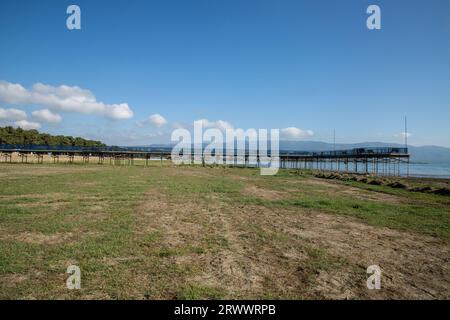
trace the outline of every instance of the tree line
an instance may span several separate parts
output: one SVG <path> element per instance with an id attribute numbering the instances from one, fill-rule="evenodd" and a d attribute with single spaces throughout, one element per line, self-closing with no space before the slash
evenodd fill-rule
<path id="1" fill-rule="evenodd" d="M 34 145 L 64 146 L 96 147 L 100 147 L 107 146 L 100 141 L 88 140 L 80 137 L 76 137 L 59 135 L 52 135 L 45 133 L 41 133 L 36 130 L 25 130 L 21 128 L 16 128 L 9 126 L 5 127 L 0 127 L 0 144 Z"/>

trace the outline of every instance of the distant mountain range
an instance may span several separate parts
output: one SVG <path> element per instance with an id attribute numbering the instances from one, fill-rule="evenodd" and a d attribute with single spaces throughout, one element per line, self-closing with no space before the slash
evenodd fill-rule
<path id="1" fill-rule="evenodd" d="M 330 151 L 335 147 L 336 150 L 342 150 L 366 147 L 372 148 L 379 147 L 404 147 L 403 144 L 376 142 L 367 142 L 352 144 L 337 144 L 334 146 L 330 143 L 314 141 L 294 141 L 282 140 L 280 143 L 280 150 L 289 151 Z M 411 161 L 418 163 L 450 163 L 450 148 L 435 146 L 408 146 L 409 152 L 411 155 Z M 146 147 L 157 148 L 162 149 L 171 148 L 171 145 L 165 144 L 154 144 Z"/>

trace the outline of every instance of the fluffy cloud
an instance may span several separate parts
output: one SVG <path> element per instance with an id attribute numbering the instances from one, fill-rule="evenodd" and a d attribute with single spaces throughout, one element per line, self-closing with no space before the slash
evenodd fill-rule
<path id="1" fill-rule="evenodd" d="M 152 115 L 146 119 L 141 121 L 138 121 L 137 124 L 140 127 L 142 127 L 148 124 L 160 128 L 167 124 L 167 121 L 162 115 L 158 114 L 154 114 Z"/>
<path id="2" fill-rule="evenodd" d="M 7 120 L 12 121 L 25 120 L 27 117 L 26 113 L 24 111 L 17 109 L 6 109 L 0 108 L 0 120 Z"/>
<path id="3" fill-rule="evenodd" d="M 196 120 L 196 122 L 201 122 L 202 125 L 204 129 L 211 128 L 216 128 L 220 130 L 224 131 L 227 129 L 232 129 L 234 128 L 232 124 L 226 121 L 221 120 L 215 121 L 211 121 L 207 119 L 199 119 L 201 120 Z"/>
<path id="4" fill-rule="evenodd" d="M 40 83 L 34 84 L 31 89 L 27 89 L 19 84 L 15 84 L 4 81 L 0 81 L 0 99 L 12 104 L 32 104 L 41 105 L 51 109 L 69 112 L 75 112 L 85 114 L 93 114 L 115 119 L 128 119 L 133 116 L 133 112 L 126 103 L 116 104 L 107 104 L 97 101 L 95 96 L 91 91 L 74 86 L 60 85 L 62 86 L 53 86 Z"/>
<path id="5" fill-rule="evenodd" d="M 157 127 L 161 127 L 165 125 L 167 122 L 167 121 L 164 117 L 159 114 L 154 114 L 149 117 L 149 122 L 153 125 Z"/>
<path id="6" fill-rule="evenodd" d="M 289 127 L 280 130 L 280 135 L 282 138 L 289 139 L 301 139 L 313 137 L 314 133 L 312 130 L 304 130 L 294 127 Z"/>
<path id="7" fill-rule="evenodd" d="M 62 121 L 62 117 L 58 114 L 52 112 L 48 109 L 43 109 L 41 110 L 33 111 L 32 114 L 33 118 L 34 118 L 40 121 L 51 123 L 58 123 Z"/>
<path id="8" fill-rule="evenodd" d="M 38 129 L 42 126 L 39 124 L 41 123 L 28 121 L 26 113 L 22 110 L 16 109 L 10 108 L 12 109 L 6 109 L 0 108 L 0 121 L 5 124 L 10 125 L 15 127 L 19 127 L 26 130 L 33 129 Z"/>
<path id="9" fill-rule="evenodd" d="M 397 135 L 395 136 L 398 137 L 405 139 L 403 138 L 407 137 L 409 137 L 407 138 L 411 137 L 411 133 L 408 133 L 402 132 Z"/>
<path id="10" fill-rule="evenodd" d="M 15 127 L 19 127 L 25 130 L 38 129 L 42 126 L 40 124 L 36 122 L 32 122 L 27 120 L 21 120 L 19 121 L 15 121 L 14 124 Z"/>

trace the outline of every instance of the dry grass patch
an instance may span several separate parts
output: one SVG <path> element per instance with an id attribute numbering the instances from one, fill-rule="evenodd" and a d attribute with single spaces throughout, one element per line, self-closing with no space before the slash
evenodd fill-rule
<path id="1" fill-rule="evenodd" d="M 6 236 L 17 241 L 23 242 L 31 244 L 38 244 L 43 245 L 41 244 L 50 245 L 59 244 L 70 240 L 74 235 L 71 233 L 65 233 L 47 234 L 27 232 L 25 232 L 15 235 L 10 235 Z"/>
<path id="2" fill-rule="evenodd" d="M 324 279 L 328 279 L 329 285 L 336 285 L 330 290 L 321 290 L 326 298 L 339 298 L 344 289 L 347 298 L 360 298 L 365 297 L 372 298 L 448 298 L 450 294 L 450 279 L 449 272 L 450 248 L 449 244 L 431 237 L 384 228 L 370 226 L 351 218 L 324 214 L 303 215 L 297 223 L 301 224 L 302 228 L 285 227 L 285 232 L 289 234 L 296 234 L 307 239 L 316 246 L 326 250 L 330 255 L 343 258 L 352 265 L 358 267 L 363 271 L 370 265 L 376 264 L 380 266 L 383 272 L 383 286 L 384 290 L 376 292 L 363 290 L 356 295 L 351 293 L 351 288 L 363 288 L 365 282 L 353 283 L 346 280 L 344 285 L 339 285 L 330 280 L 337 275 L 329 275 L 319 278 L 322 287 Z M 341 288 L 338 295 L 332 295 L 338 288 Z"/>
<path id="3" fill-rule="evenodd" d="M 287 192 L 275 190 L 271 190 L 266 188 L 259 187 L 254 185 L 249 185 L 244 188 L 242 192 L 244 195 L 251 196 L 268 200 L 280 200 L 289 197 L 289 193 Z"/>
<path id="4" fill-rule="evenodd" d="M 384 193 L 378 192 L 369 191 L 362 189 L 350 186 L 346 186 L 341 183 L 333 181 L 323 180 L 315 178 L 309 178 L 311 179 L 306 179 L 302 182 L 307 185 L 320 186 L 326 188 L 322 191 L 330 194 L 330 196 L 337 196 L 342 195 L 350 197 L 355 199 L 362 200 L 385 203 L 396 204 L 403 203 L 406 201 L 410 202 L 410 199 L 405 199 L 401 197 Z"/>

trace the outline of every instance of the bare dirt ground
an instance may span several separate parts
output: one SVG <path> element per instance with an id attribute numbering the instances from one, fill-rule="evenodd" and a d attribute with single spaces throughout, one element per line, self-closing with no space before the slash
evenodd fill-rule
<path id="1" fill-rule="evenodd" d="M 381 299 L 444 299 L 450 297 L 450 247 L 447 243 L 432 237 L 368 225 L 353 218 L 305 210 L 269 209 L 263 206 L 234 206 L 216 199 L 214 203 L 189 202 L 180 204 L 158 190 L 150 190 L 148 194 L 149 201 L 143 201 L 136 212 L 141 228 L 159 231 L 163 235 L 161 245 L 173 248 L 184 246 L 203 246 L 202 235 L 213 237 L 223 237 L 226 244 L 212 252 L 174 256 L 171 262 L 178 265 L 196 266 L 201 272 L 196 272 L 194 276 L 183 280 L 188 283 L 199 283 L 213 287 L 227 288 L 227 297 L 237 298 L 241 297 L 252 298 L 278 296 L 298 298 L 362 299 L 368 298 Z M 366 268 L 371 265 L 379 265 L 382 270 L 382 290 L 368 290 L 366 286 Z M 279 199 L 282 193 L 257 187 L 246 187 L 243 192 L 253 194 L 270 199 Z M 351 188 L 352 194 L 363 198 L 366 191 Z M 386 201 L 375 197 L 374 201 Z"/>

